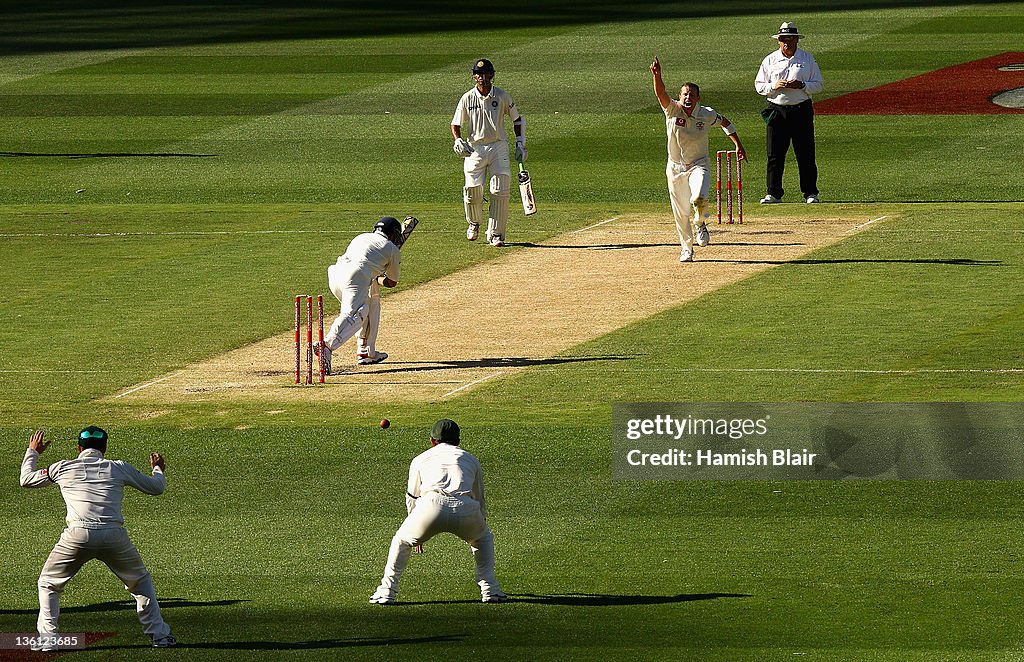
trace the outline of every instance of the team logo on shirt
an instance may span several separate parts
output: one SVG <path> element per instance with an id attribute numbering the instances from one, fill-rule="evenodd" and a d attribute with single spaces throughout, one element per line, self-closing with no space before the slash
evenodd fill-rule
<path id="1" fill-rule="evenodd" d="M 675 123 L 677 126 L 684 127 L 686 126 L 686 122 L 685 118 L 681 117 L 677 117 L 675 120 Z"/>
<path id="2" fill-rule="evenodd" d="M 493 109 L 498 107 L 498 101 L 496 100 L 492 100 L 491 104 Z"/>
<path id="3" fill-rule="evenodd" d="M 480 108 L 478 105 L 472 105 L 472 104 L 468 106 L 468 110 L 472 111 L 477 110 Z"/>
<path id="4" fill-rule="evenodd" d="M 696 129 L 701 130 L 705 128 L 705 123 L 702 121 L 698 121 L 696 124 Z"/>

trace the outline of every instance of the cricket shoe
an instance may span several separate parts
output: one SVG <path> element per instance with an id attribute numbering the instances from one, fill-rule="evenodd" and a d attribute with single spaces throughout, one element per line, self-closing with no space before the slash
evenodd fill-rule
<path id="1" fill-rule="evenodd" d="M 33 643 L 31 643 L 30 648 L 32 651 L 43 652 L 48 652 L 59 651 L 59 646 L 55 643 L 59 635 L 55 634 L 39 634 L 36 638 L 32 639 Z"/>
<path id="2" fill-rule="evenodd" d="M 486 604 L 490 604 L 505 603 L 509 601 L 509 597 L 503 593 L 499 592 L 497 593 L 491 593 L 487 595 L 482 595 L 482 602 Z"/>
<path id="3" fill-rule="evenodd" d="M 820 202 L 820 198 L 816 195 L 810 195 L 805 198 L 805 202 L 808 204 L 815 204 Z"/>
<path id="4" fill-rule="evenodd" d="M 153 640 L 152 645 L 155 648 L 166 648 L 173 647 L 177 645 L 177 640 L 172 635 L 168 634 L 167 636 Z"/>
<path id="5" fill-rule="evenodd" d="M 502 247 L 505 245 L 503 235 L 495 234 L 488 237 L 488 243 L 493 246 L 498 247 Z"/>
<path id="6" fill-rule="evenodd" d="M 369 597 L 369 604 L 392 605 L 396 603 L 396 597 L 384 590 L 378 589 L 374 594 Z"/>
<path id="7" fill-rule="evenodd" d="M 702 224 L 697 228 L 696 241 L 697 246 L 702 247 L 709 245 L 710 241 L 710 234 L 706 224 Z"/>
<path id="8" fill-rule="evenodd" d="M 679 262 L 693 262 L 693 254 L 692 250 L 687 249 L 683 248 L 680 255 Z"/>
<path id="9" fill-rule="evenodd" d="M 472 241 L 476 241 L 479 235 L 479 223 L 469 223 L 466 233 L 467 240 Z"/>
<path id="10" fill-rule="evenodd" d="M 324 368 L 324 373 L 327 377 L 331 375 L 332 363 L 331 364 L 332 351 L 324 344 L 314 346 L 314 352 L 318 357 L 322 354 L 322 364 Z"/>
<path id="11" fill-rule="evenodd" d="M 760 204 L 774 204 L 781 203 L 781 199 L 774 196 L 769 194 L 760 200 Z"/>
<path id="12" fill-rule="evenodd" d="M 376 352 L 373 354 L 359 354 L 357 357 L 357 365 L 371 365 L 380 363 L 388 358 L 388 354 L 384 352 Z"/>

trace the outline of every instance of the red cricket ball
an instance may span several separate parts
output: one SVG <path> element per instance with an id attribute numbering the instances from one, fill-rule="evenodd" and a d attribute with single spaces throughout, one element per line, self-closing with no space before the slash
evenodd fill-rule
<path id="1" fill-rule="evenodd" d="M 386 418 L 385 418 L 380 421 L 380 426 L 382 429 L 386 429 L 390 427 L 390 421 Z"/>

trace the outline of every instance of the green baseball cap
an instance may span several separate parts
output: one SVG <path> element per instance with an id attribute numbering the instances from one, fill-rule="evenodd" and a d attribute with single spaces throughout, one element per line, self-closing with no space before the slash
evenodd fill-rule
<path id="1" fill-rule="evenodd" d="M 107 435 L 106 431 L 96 426 L 88 426 L 79 433 L 79 441 L 94 440 L 105 442 L 107 439 Z"/>
<path id="2" fill-rule="evenodd" d="M 456 422 L 450 419 L 440 419 L 434 424 L 431 434 L 431 438 L 441 442 L 458 444 L 460 440 L 460 429 Z"/>

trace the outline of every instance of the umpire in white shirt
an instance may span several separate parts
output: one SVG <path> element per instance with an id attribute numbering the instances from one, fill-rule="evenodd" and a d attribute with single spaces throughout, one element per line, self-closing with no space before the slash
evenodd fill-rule
<path id="1" fill-rule="evenodd" d="M 807 52 L 798 48 L 797 44 L 802 36 L 793 22 L 785 22 L 774 37 L 778 40 L 779 48 L 764 58 L 755 80 L 755 90 L 767 99 L 768 107 L 762 112 L 767 125 L 767 194 L 761 201 L 762 205 L 781 202 L 784 193 L 783 178 L 786 156 L 791 142 L 798 166 L 801 191 L 807 203 L 819 203 L 818 176 L 816 163 L 812 95 L 823 89 L 823 79 L 815 59 Z"/>
<path id="2" fill-rule="evenodd" d="M 430 440 L 431 448 L 414 458 L 410 466 L 406 499 L 408 515 L 391 541 L 386 568 L 379 587 L 369 599 L 372 604 L 393 604 L 396 600 L 400 580 L 407 566 L 413 547 L 421 553 L 423 544 L 439 533 L 447 532 L 456 535 L 471 546 L 475 562 L 475 579 L 481 590 L 482 603 L 495 603 L 508 601 L 495 576 L 493 536 L 485 520 L 484 509 L 484 491 L 481 465 L 476 457 L 460 448 L 460 428 L 451 419 L 440 419 L 433 427 Z"/>
<path id="3" fill-rule="evenodd" d="M 154 647 L 168 647 L 176 644 L 169 627 L 162 618 L 150 574 L 123 526 L 122 503 L 124 486 L 128 485 L 146 494 L 159 495 L 165 491 L 164 460 L 159 453 L 151 453 L 152 476 L 146 476 L 126 461 L 105 459 L 107 432 L 91 425 L 79 433 L 77 458 L 59 461 L 44 469 L 37 469 L 39 456 L 49 445 L 41 431 L 33 432 L 21 467 L 20 480 L 21 487 L 36 488 L 57 484 L 67 507 L 67 526 L 44 564 L 38 582 L 40 609 L 37 624 L 39 635 L 50 636 L 58 634 L 59 598 L 66 585 L 89 560 L 98 559 L 104 562 L 136 600 L 139 620 Z"/>

